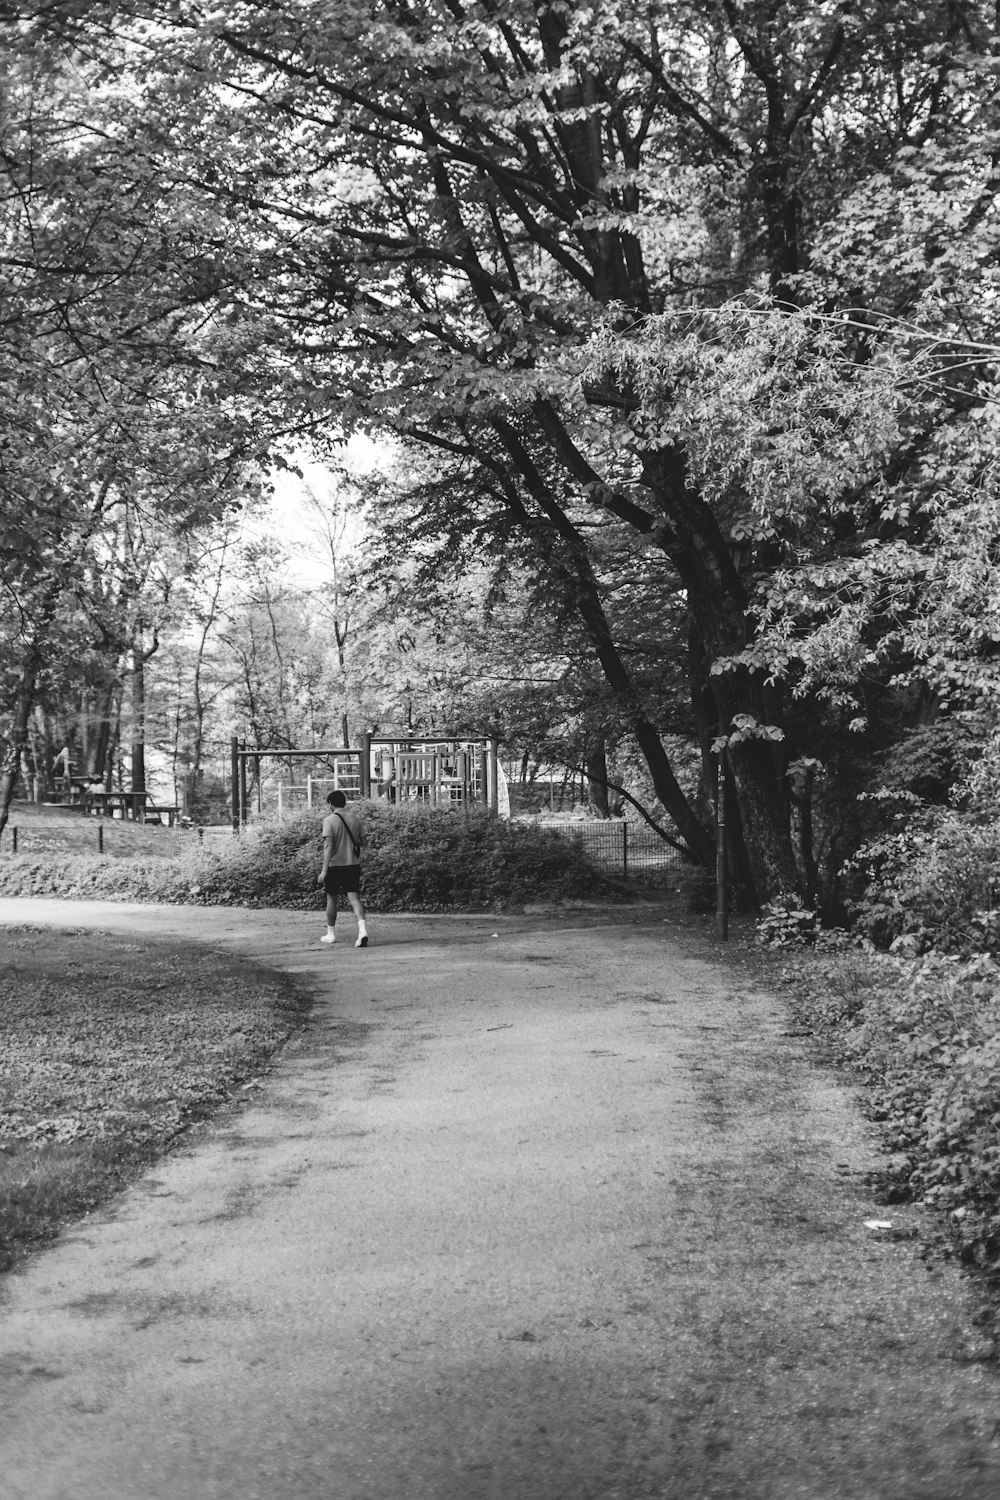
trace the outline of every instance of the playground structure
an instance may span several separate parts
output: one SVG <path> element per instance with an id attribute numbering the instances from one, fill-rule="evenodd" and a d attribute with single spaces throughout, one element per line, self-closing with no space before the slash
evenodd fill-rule
<path id="1" fill-rule="evenodd" d="M 501 784 L 497 740 L 407 736 L 377 737 L 365 734 L 359 747 L 319 747 L 311 750 L 251 749 L 236 735 L 231 740 L 232 825 L 235 832 L 249 821 L 248 766 L 267 758 L 287 763 L 290 769 L 302 761 L 323 765 L 330 775 L 317 775 L 310 771 L 303 784 L 277 784 L 277 810 L 279 818 L 297 806 L 321 806 L 330 790 L 340 788 L 348 799 L 382 797 L 398 805 L 417 804 L 468 808 L 478 804 L 494 814 L 500 810 Z"/>

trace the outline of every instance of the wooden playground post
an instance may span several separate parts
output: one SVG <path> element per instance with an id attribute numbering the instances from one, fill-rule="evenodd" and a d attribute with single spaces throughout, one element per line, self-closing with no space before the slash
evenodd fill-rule
<path id="1" fill-rule="evenodd" d="M 360 755 L 360 794 L 363 799 L 371 796 L 371 753 L 372 737 L 370 733 L 364 733 L 362 737 L 362 745 Z"/>
<path id="2" fill-rule="evenodd" d="M 239 768 L 239 805 L 240 825 L 246 825 L 248 820 L 247 763 L 247 756 L 246 739 L 240 741 Z"/>
<path id="3" fill-rule="evenodd" d="M 232 826 L 234 834 L 239 831 L 240 823 L 239 798 L 239 739 L 234 735 L 231 740 L 231 792 Z"/>
<path id="4" fill-rule="evenodd" d="M 460 795 L 463 811 L 467 811 L 469 790 L 468 783 L 468 758 L 465 751 L 456 749 L 456 778 L 460 785 Z"/>
<path id="5" fill-rule="evenodd" d="M 489 745 L 489 809 L 492 814 L 498 814 L 499 808 L 498 752 L 498 740 L 495 736 L 490 738 Z"/>

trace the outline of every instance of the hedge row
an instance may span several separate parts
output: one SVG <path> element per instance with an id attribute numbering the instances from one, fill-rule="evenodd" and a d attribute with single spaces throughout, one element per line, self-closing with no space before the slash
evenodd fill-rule
<path id="1" fill-rule="evenodd" d="M 443 809 L 400 810 L 373 802 L 364 808 L 363 892 L 366 903 L 376 911 L 506 910 L 537 900 L 615 896 L 620 888 L 592 864 L 581 850 L 545 828 Z M 193 846 L 175 861 L 81 855 L 17 856 L 0 861 L 0 895 L 149 902 L 281 907 L 299 910 L 318 910 L 325 900 L 316 883 L 321 863 L 320 818 L 314 813 L 301 813 L 283 822 L 258 825 L 216 850 Z"/>

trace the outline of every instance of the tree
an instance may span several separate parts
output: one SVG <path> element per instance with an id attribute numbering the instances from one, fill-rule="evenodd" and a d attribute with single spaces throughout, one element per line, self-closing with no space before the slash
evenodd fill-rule
<path id="1" fill-rule="evenodd" d="M 906 262 L 902 245 L 880 306 L 852 284 L 850 236 L 869 194 L 919 164 L 924 216 L 952 243 L 947 201 L 958 175 L 978 244 L 991 216 L 988 45 L 995 21 L 982 5 L 880 3 L 861 14 L 835 3 L 716 0 L 575 7 L 556 1 L 236 4 L 216 12 L 179 0 L 117 7 L 45 7 L 39 24 L 112 25 L 124 56 L 139 55 L 140 22 L 158 27 L 136 73 L 137 107 L 151 153 L 212 204 L 228 233 L 211 246 L 214 283 L 266 321 L 295 386 L 300 425 L 381 425 L 439 455 L 444 479 L 469 497 L 448 525 L 471 528 L 487 509 L 494 536 L 525 539 L 536 575 L 572 604 L 620 716 L 644 754 L 657 795 L 697 858 L 712 860 L 712 831 L 684 791 L 607 607 L 609 536 L 645 546 L 662 598 L 683 604 L 687 689 L 704 758 L 724 743 L 732 775 L 736 870 L 750 898 L 800 885 L 788 773 L 809 746 L 787 746 L 788 694 L 775 643 L 796 621 L 788 580 L 796 569 L 881 540 L 885 492 L 901 507 L 927 483 L 926 453 L 981 406 L 981 394 L 945 390 L 968 335 L 940 297 L 938 368 L 917 360 L 914 378 L 929 398 L 912 421 L 902 410 L 904 340 L 889 348 L 890 377 L 880 377 L 886 341 L 844 324 L 833 349 L 822 318 L 851 304 L 860 318 L 908 312 L 939 281 L 946 250 Z M 752 325 L 711 311 L 736 296 L 765 320 L 742 365 L 731 335 Z M 867 467 L 844 433 L 859 418 L 874 446 Z M 703 430 L 710 421 L 726 462 L 723 486 Z M 780 499 L 782 474 L 806 505 L 804 517 Z M 739 401 L 740 371 L 756 383 L 754 402 Z M 786 425 L 774 443 L 766 423 L 772 407 Z M 851 468 L 839 490 L 832 477 L 845 452 Z M 805 672 L 793 687 L 808 694 L 818 680 Z M 884 560 L 900 554 L 893 526 Z"/>
<path id="2" fill-rule="evenodd" d="M 0 130 L 0 265 L 5 287 L 0 433 L 0 562 L 3 566 L 2 622 L 8 651 L 0 708 L 7 724 L 0 776 L 0 829 L 6 820 L 40 687 L 80 644 L 90 603 L 99 611 L 104 587 L 94 561 L 102 529 L 138 506 L 180 532 L 191 531 L 238 499 L 258 443 L 257 418 L 243 398 L 240 321 L 206 317 L 210 291 L 200 246 L 193 252 L 192 197 L 151 161 L 129 130 L 128 93 L 113 83 L 118 60 L 113 44 L 101 58 L 67 58 L 58 46 L 43 43 L 5 14 L 0 17 L 6 40 Z M 131 634 L 137 665 L 150 648 L 137 617 Z M 142 738 L 135 740 L 138 780 L 142 784 Z"/>

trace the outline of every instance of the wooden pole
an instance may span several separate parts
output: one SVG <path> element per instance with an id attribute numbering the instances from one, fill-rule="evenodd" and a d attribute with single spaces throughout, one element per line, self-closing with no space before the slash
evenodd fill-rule
<path id="1" fill-rule="evenodd" d="M 362 745 L 360 755 L 360 794 L 363 799 L 371 796 L 371 753 L 372 737 L 370 733 L 364 733 L 362 737 Z"/>
<path id="2" fill-rule="evenodd" d="M 239 810 L 240 826 L 246 825 L 248 818 L 247 760 L 248 756 L 245 739 L 240 742 L 238 759 L 239 763 Z"/>
<path id="3" fill-rule="evenodd" d="M 239 832 L 240 822 L 239 783 L 239 739 L 234 735 L 231 740 L 231 796 L 232 826 L 234 833 Z"/>
<path id="4" fill-rule="evenodd" d="M 495 736 L 489 740 L 489 805 L 491 813 L 497 814 L 499 809 L 498 755 L 498 740 Z"/>

